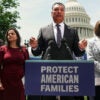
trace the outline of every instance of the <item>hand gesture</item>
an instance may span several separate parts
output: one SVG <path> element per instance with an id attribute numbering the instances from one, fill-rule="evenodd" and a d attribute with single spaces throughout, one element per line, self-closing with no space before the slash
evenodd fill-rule
<path id="1" fill-rule="evenodd" d="M 29 42 L 30 46 L 33 48 L 37 48 L 38 44 L 38 41 L 33 37 L 32 37 Z"/>
<path id="2" fill-rule="evenodd" d="M 85 49 L 87 45 L 87 41 L 88 40 L 84 39 L 80 41 L 79 42 L 79 47 L 81 50 L 85 50 Z"/>

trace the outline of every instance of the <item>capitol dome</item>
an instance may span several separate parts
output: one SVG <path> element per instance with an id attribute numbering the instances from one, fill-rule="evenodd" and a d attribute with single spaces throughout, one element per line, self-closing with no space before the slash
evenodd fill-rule
<path id="1" fill-rule="evenodd" d="M 65 23 L 70 26 L 78 30 L 78 34 L 80 38 L 80 39 L 93 37 L 93 27 L 90 23 L 90 18 L 86 12 L 83 6 L 78 2 L 76 1 L 78 0 L 68 0 L 65 4 Z"/>

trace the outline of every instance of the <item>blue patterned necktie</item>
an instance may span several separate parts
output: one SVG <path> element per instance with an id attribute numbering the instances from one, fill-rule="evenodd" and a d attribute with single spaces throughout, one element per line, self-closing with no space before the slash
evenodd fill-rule
<path id="1" fill-rule="evenodd" d="M 57 44 L 59 48 L 61 45 L 61 38 L 62 40 L 61 34 L 60 25 L 58 24 L 56 24 L 57 30 Z"/>

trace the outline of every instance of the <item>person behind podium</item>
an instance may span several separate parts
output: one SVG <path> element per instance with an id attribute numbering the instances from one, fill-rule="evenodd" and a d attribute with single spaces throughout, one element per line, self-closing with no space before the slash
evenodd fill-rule
<path id="1" fill-rule="evenodd" d="M 40 29 L 38 39 L 35 39 L 33 36 L 30 40 L 30 45 L 32 48 L 32 52 L 34 56 L 38 56 L 41 55 L 41 59 L 56 60 L 73 60 L 73 57 L 72 56 L 74 52 L 76 56 L 81 56 L 83 55 L 85 51 L 85 47 L 87 46 L 87 42 L 88 41 L 84 40 L 79 41 L 79 39 L 78 34 L 76 30 L 70 27 L 64 23 L 65 9 L 65 8 L 64 4 L 63 4 L 59 2 L 55 2 L 52 6 L 51 17 L 52 15 L 53 21 L 53 22 L 45 27 L 44 27 Z M 43 100 L 56 100 L 55 96 L 45 96 L 44 95 Z M 60 100 L 74 100 L 74 98 L 69 96 L 61 96 Z M 59 36 L 57 35 L 60 34 Z"/>
<path id="2" fill-rule="evenodd" d="M 94 64 L 95 70 L 94 68 L 95 72 L 95 96 L 94 98 L 93 96 L 94 100 L 100 100 L 100 20 L 98 21 L 97 21 L 94 28 L 94 32 L 95 36 L 91 39 L 90 38 L 88 43 L 87 50 L 87 59 L 90 60 L 94 60 Z"/>
<path id="3" fill-rule="evenodd" d="M 0 67 L 1 65 L 0 70 L 0 100 L 25 100 L 24 85 L 23 87 L 22 79 L 24 75 L 25 68 L 24 64 L 25 66 L 25 60 L 29 58 L 28 52 L 25 46 L 21 46 L 20 44 L 21 40 L 19 32 L 14 28 L 9 28 L 11 29 L 8 29 L 5 36 L 6 42 L 7 44 L 0 47 Z"/>

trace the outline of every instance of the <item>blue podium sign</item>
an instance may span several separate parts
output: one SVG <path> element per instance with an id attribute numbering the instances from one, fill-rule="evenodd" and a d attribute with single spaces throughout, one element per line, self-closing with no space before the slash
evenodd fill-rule
<path id="1" fill-rule="evenodd" d="M 27 60 L 25 64 L 25 93 L 28 95 L 55 95 L 72 96 L 82 96 L 86 95 L 89 96 L 93 96 L 95 95 L 94 74 L 94 65 L 93 61 L 87 61 L 83 60 L 78 61 L 70 60 L 65 61 L 63 60 L 33 60 Z"/>

